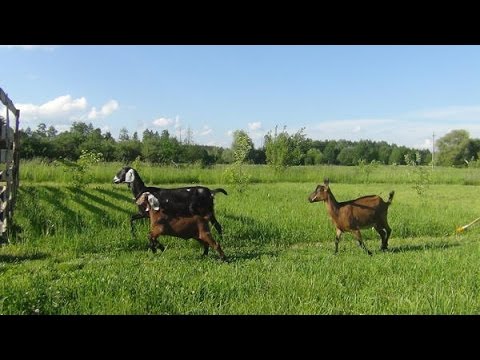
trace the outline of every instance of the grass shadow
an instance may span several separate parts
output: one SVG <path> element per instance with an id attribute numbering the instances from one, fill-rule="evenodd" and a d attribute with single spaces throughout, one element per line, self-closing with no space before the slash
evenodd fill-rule
<path id="1" fill-rule="evenodd" d="M 255 221 L 253 218 L 243 215 L 237 215 L 229 213 L 226 213 L 222 214 L 222 216 L 230 220 L 240 222 L 243 224 L 248 225 L 252 225 L 256 222 Z"/>
<path id="2" fill-rule="evenodd" d="M 67 187 L 68 191 L 70 191 L 72 195 L 72 200 L 82 207 L 86 210 L 90 212 L 94 215 L 99 218 L 101 217 L 108 218 L 110 217 L 108 213 L 103 209 L 97 206 L 91 204 L 81 198 L 82 197 L 84 196 L 85 192 L 82 190 L 75 188 L 71 187 Z"/>
<path id="3" fill-rule="evenodd" d="M 396 253 L 400 253 L 414 251 L 436 250 L 437 249 L 447 249 L 447 248 L 459 246 L 461 244 L 443 243 L 431 243 L 433 244 L 415 245 L 401 245 L 397 247 L 390 247 L 387 251 L 387 252 Z"/>
<path id="4" fill-rule="evenodd" d="M 35 254 L 23 255 L 16 255 L 0 254 L 0 263 L 16 263 L 31 260 L 41 260 L 46 258 L 50 256 L 49 254 L 43 253 L 33 253 Z"/>
<path id="5" fill-rule="evenodd" d="M 83 222 L 78 218 L 77 213 L 66 206 L 63 200 L 67 195 L 64 191 L 57 187 L 49 186 L 43 186 L 39 187 L 20 187 L 18 199 L 21 206 L 35 207 L 25 213 L 25 219 L 29 224 L 29 228 L 38 235 L 42 234 L 48 224 L 68 224 L 69 228 L 74 231 L 80 231 L 83 227 Z M 55 208 L 55 218 L 49 217 L 50 207 Z"/>
<path id="6" fill-rule="evenodd" d="M 223 213 L 222 217 L 225 221 L 222 225 L 224 229 L 224 237 L 228 239 L 227 243 L 236 247 L 253 246 L 251 245 L 260 246 L 270 244 L 283 243 L 286 241 L 288 244 L 288 235 L 279 228 L 274 226 L 269 222 L 259 221 L 252 217 L 227 213 Z M 229 230 L 229 222 L 233 229 L 231 233 Z M 223 241 L 219 237 L 218 240 Z"/>
<path id="7" fill-rule="evenodd" d="M 128 214 L 131 214 L 131 212 L 108 201 L 97 196 L 87 192 L 82 189 L 72 188 L 69 187 L 68 189 L 93 201 L 99 204 L 115 210 L 121 212 Z M 131 201 L 132 205 L 132 208 L 136 208 L 136 206 L 133 201 Z M 127 200 L 129 200 L 128 197 Z"/>
<path id="8" fill-rule="evenodd" d="M 43 186 L 43 187 L 47 192 L 51 193 L 52 196 L 46 196 L 42 197 L 42 200 L 44 200 L 52 205 L 57 209 L 69 218 L 74 218 L 77 216 L 76 212 L 75 212 L 64 205 L 58 198 L 60 198 L 63 196 L 58 196 L 58 194 L 62 194 L 64 196 L 67 194 L 63 191 L 59 190 L 59 188 L 57 188 L 49 186 Z"/>
<path id="9" fill-rule="evenodd" d="M 230 254 L 226 254 L 229 263 L 237 262 L 238 261 L 253 260 L 261 258 L 263 256 L 273 257 L 277 257 L 279 255 L 280 251 L 274 250 L 269 250 L 261 251 L 263 250 L 250 251 L 246 250 L 245 252 L 239 252 L 235 251 Z"/>
<path id="10" fill-rule="evenodd" d="M 118 193 L 112 190 L 108 190 L 100 188 L 96 188 L 95 190 L 107 196 L 109 196 L 116 199 L 120 201 L 132 202 L 133 204 L 133 196 L 130 191 L 129 193 L 129 196 L 125 195 L 118 194 Z"/>

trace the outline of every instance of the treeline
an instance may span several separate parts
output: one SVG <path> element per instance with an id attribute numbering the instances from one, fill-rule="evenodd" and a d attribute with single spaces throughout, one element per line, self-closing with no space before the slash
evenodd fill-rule
<path id="1" fill-rule="evenodd" d="M 418 165 L 431 165 L 432 153 L 428 150 L 420 150 L 399 146 L 382 141 L 314 140 L 306 137 L 302 130 L 290 135 L 286 130 L 271 132 L 264 137 L 264 147 L 256 149 L 251 139 L 244 130 L 235 130 L 231 147 L 227 148 L 194 144 L 191 137 L 180 141 L 166 130 L 160 131 L 145 130 L 140 138 L 137 132 L 131 134 L 125 129 L 121 130 L 118 140 L 114 139 L 110 132 L 102 133 L 101 129 L 93 127 L 92 123 L 74 122 L 69 130 L 60 133 L 52 126 L 48 127 L 41 123 L 36 130 L 27 129 L 20 131 L 21 142 L 20 155 L 22 159 L 42 158 L 52 160 L 62 158 L 76 161 L 83 151 L 101 153 L 104 161 L 117 161 L 129 163 L 136 159 L 161 164 L 187 164 L 196 163 L 205 166 L 216 164 L 229 164 L 235 161 L 234 156 L 240 138 L 246 140 L 250 148 L 246 156 L 246 162 L 254 164 L 270 164 L 283 166 L 328 164 L 335 165 L 355 165 L 373 162 L 402 165 L 409 159 L 415 159 Z M 454 130 L 437 141 L 439 151 L 435 159 L 436 164 L 461 166 L 478 159 L 480 150 L 480 139 L 469 139 L 469 134 L 464 130 Z"/>

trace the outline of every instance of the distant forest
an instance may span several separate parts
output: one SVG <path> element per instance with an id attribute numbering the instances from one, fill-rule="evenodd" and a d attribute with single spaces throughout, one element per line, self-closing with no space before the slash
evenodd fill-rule
<path id="1" fill-rule="evenodd" d="M 391 165 L 391 164 L 404 165 L 410 159 L 414 159 L 418 165 L 431 165 L 432 155 L 430 149 L 418 150 L 381 141 L 362 140 L 358 141 L 338 140 L 313 140 L 305 136 L 302 130 L 290 135 L 286 130 L 267 134 L 264 139 L 264 146 L 257 149 L 246 132 L 242 130 L 235 131 L 230 148 L 194 144 L 191 135 L 180 141 L 166 130 L 160 131 L 145 130 L 141 137 L 135 132 L 131 135 L 124 127 L 120 132 L 118 140 L 114 139 L 110 132 L 102 133 L 101 129 L 93 127 L 92 123 L 74 122 L 69 131 L 59 133 L 53 126 L 48 127 L 42 123 L 34 130 L 28 128 L 20 131 L 21 148 L 19 156 L 23 159 L 41 158 L 47 160 L 65 159 L 76 161 L 83 151 L 100 153 L 104 161 L 119 161 L 127 164 L 137 159 L 158 164 L 198 164 L 205 166 L 216 164 L 228 164 L 233 163 L 236 143 L 239 138 L 247 139 L 250 148 L 245 160 L 252 164 L 268 164 L 274 146 L 285 149 L 286 165 L 311 165 L 324 164 L 348 166 L 374 162 Z M 465 166 L 471 161 L 478 160 L 480 149 L 480 139 L 471 139 L 465 130 L 455 130 L 436 141 L 439 153 L 435 155 L 435 164 Z"/>

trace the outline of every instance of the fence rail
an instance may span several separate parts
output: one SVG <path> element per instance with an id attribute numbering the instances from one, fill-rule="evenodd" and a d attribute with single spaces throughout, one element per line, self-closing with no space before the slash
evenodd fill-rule
<path id="1" fill-rule="evenodd" d="M 6 111 L 5 118 L 0 114 L 0 242 L 9 242 L 9 237 L 12 224 L 17 192 L 19 181 L 19 131 L 18 133 L 20 111 L 16 109 L 13 103 L 5 92 L 0 87 L 0 100 L 5 107 Z M 13 113 L 15 120 L 13 124 L 10 123 L 10 113 Z"/>

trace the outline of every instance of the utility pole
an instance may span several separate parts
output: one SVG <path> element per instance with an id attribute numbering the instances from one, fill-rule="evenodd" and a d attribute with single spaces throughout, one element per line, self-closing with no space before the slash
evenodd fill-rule
<path id="1" fill-rule="evenodd" d="M 432 136 L 432 171 L 434 167 L 434 163 L 435 149 L 435 135 L 433 131 Z"/>

